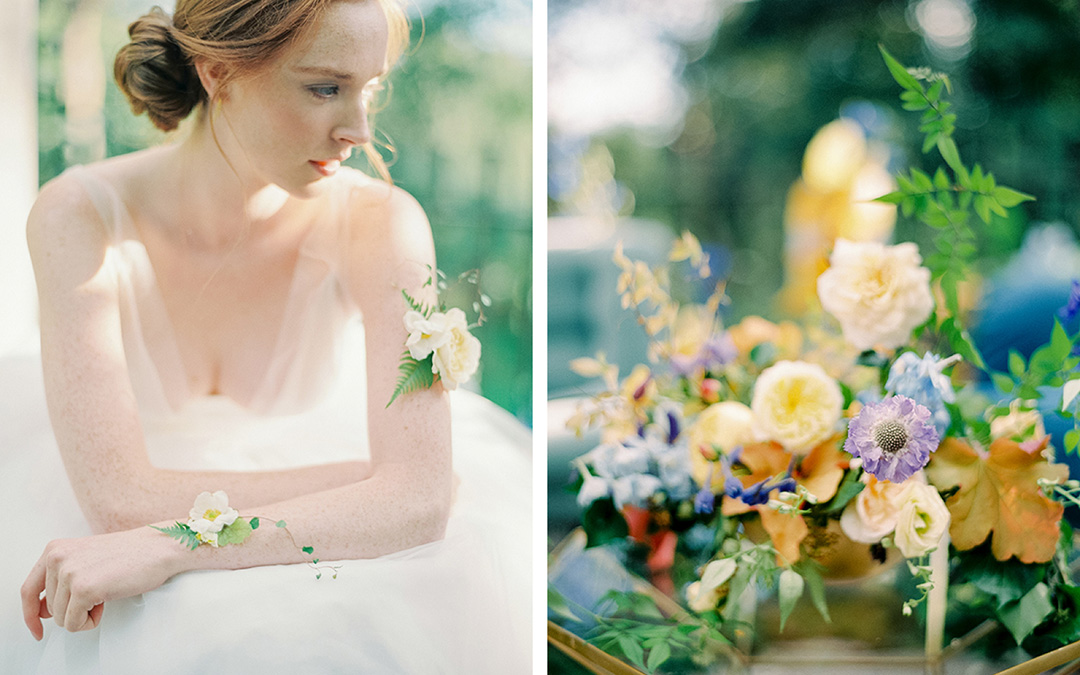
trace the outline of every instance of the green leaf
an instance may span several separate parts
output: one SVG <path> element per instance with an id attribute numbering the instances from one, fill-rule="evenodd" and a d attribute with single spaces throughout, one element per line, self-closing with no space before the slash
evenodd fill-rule
<path id="1" fill-rule="evenodd" d="M 418 301 L 409 294 L 406 290 L 402 289 L 402 294 L 412 310 L 416 311 L 423 315 L 425 318 L 429 318 L 434 311 L 434 309 Z"/>
<path id="2" fill-rule="evenodd" d="M 1033 196 L 1002 186 L 998 186 L 993 189 L 993 196 L 1003 207 L 1010 208 L 1019 204 L 1025 201 L 1031 201 L 1035 199 Z"/>
<path id="3" fill-rule="evenodd" d="M 811 599 L 815 607 L 826 623 L 831 623 L 831 619 L 826 602 L 825 589 L 824 583 L 817 564 L 812 561 L 807 560 L 798 562 L 793 567 L 802 577 L 810 591 Z"/>
<path id="4" fill-rule="evenodd" d="M 865 486 L 856 476 L 856 471 L 847 471 L 835 495 L 823 508 L 823 513 L 830 514 L 841 512 L 853 498 L 857 496 Z"/>
<path id="5" fill-rule="evenodd" d="M 1026 369 L 1023 357 L 1014 349 L 1009 351 L 1008 362 L 1009 372 L 1017 379 L 1021 379 Z"/>
<path id="6" fill-rule="evenodd" d="M 898 205 L 903 201 L 904 195 L 902 192 L 894 191 L 876 198 L 872 201 L 894 204 Z"/>
<path id="7" fill-rule="evenodd" d="M 1074 429 L 1067 431 L 1064 436 L 1064 443 L 1066 452 L 1069 453 L 1074 452 L 1080 443 L 1080 430 L 1074 428 Z"/>
<path id="8" fill-rule="evenodd" d="M 781 614 L 780 623 L 780 631 L 782 632 L 789 616 L 804 591 L 805 583 L 803 577 L 797 572 L 791 569 L 785 569 L 781 574 L 779 579 L 778 596 Z"/>
<path id="9" fill-rule="evenodd" d="M 942 157 L 952 170 L 959 175 L 966 172 L 961 162 L 957 147 L 953 139 L 945 136 L 938 137 L 937 146 Z"/>
<path id="10" fill-rule="evenodd" d="M 1018 644 L 1022 643 L 1025 638 L 1052 613 L 1054 608 L 1049 598 L 1049 589 L 1045 583 L 1040 582 L 1019 600 L 1003 607 L 998 613 L 998 617 L 1001 622 L 1010 632 Z"/>
<path id="11" fill-rule="evenodd" d="M 260 521 L 259 517 L 253 517 L 249 522 L 252 530 L 258 529 L 259 525 L 260 525 Z"/>
<path id="12" fill-rule="evenodd" d="M 175 524 L 166 528 L 161 528 L 151 525 L 150 527 L 171 537 L 180 541 L 191 550 L 196 549 L 201 543 L 196 534 L 186 523 L 175 522 Z"/>
<path id="13" fill-rule="evenodd" d="M 242 544 L 252 533 L 253 529 L 247 520 L 238 517 L 233 523 L 223 528 L 218 536 L 218 545 L 222 546 L 236 544 Z"/>
<path id="14" fill-rule="evenodd" d="M 974 197 L 974 208 L 976 213 L 985 224 L 989 224 L 991 215 L 989 199 L 985 196 L 980 194 Z"/>
<path id="15" fill-rule="evenodd" d="M 434 382 L 434 374 L 432 368 L 432 358 L 430 354 L 422 360 L 415 359 L 406 351 L 401 358 L 401 362 L 398 367 L 400 375 L 390 399 L 386 405 L 387 409 L 398 396 L 422 389 L 430 388 Z"/>
<path id="16" fill-rule="evenodd" d="M 301 549 L 305 554 L 309 554 L 309 555 L 313 553 L 313 547 L 311 546 L 305 546 Z"/>
<path id="17" fill-rule="evenodd" d="M 1059 363 L 1069 356 L 1072 349 L 1073 343 L 1059 320 L 1055 318 L 1054 328 L 1052 330 L 1049 353 L 1048 357 Z"/>
<path id="18" fill-rule="evenodd" d="M 635 665 L 643 669 L 645 669 L 643 649 L 636 639 L 629 635 L 622 634 L 618 638 L 618 643 L 625 656 Z"/>
<path id="19" fill-rule="evenodd" d="M 996 387 L 1004 393 L 1007 394 L 1013 390 L 1015 383 L 1013 379 L 1004 373 L 993 372 L 991 375 L 992 380 Z"/>
<path id="20" fill-rule="evenodd" d="M 548 609 L 553 613 L 565 619 L 577 622 L 582 620 L 573 613 L 563 595 L 549 585 L 548 590 Z"/>
<path id="21" fill-rule="evenodd" d="M 646 665 L 647 670 L 654 673 L 660 666 L 670 658 L 671 654 L 671 648 L 668 642 L 661 642 L 650 650 Z"/>
<path id="22" fill-rule="evenodd" d="M 285 528 L 286 526 L 286 521 L 284 520 L 280 520 L 276 521 L 275 526 L 279 528 Z"/>
<path id="23" fill-rule="evenodd" d="M 914 91 L 923 92 L 923 86 L 887 51 L 883 45 L 879 44 L 879 49 L 887 66 L 895 81 L 901 86 L 906 89 Z"/>

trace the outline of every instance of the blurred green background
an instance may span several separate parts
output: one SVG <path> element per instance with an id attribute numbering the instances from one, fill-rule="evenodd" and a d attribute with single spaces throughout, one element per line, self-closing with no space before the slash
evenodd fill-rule
<path id="1" fill-rule="evenodd" d="M 484 325 L 474 331 L 485 346 L 478 388 L 486 396 L 531 425 L 531 237 L 531 5 L 523 0 L 455 0 L 422 0 L 408 5 L 413 26 L 411 47 L 392 75 L 388 106 L 376 116 L 377 136 L 385 135 L 397 150 L 391 173 L 396 183 L 415 196 L 426 210 L 432 224 L 440 269 L 451 277 L 477 267 L 482 291 L 491 298 Z M 154 5 L 146 0 L 41 0 L 39 22 L 39 178 L 42 185 L 70 165 L 137 150 L 166 139 L 144 116 L 135 118 L 111 77 L 113 56 L 126 39 L 127 25 Z M 360 152 L 349 163 L 364 168 Z M 161 2 L 168 12 L 173 3 Z"/>
<path id="2" fill-rule="evenodd" d="M 1012 221 L 998 220 L 980 236 L 980 267 L 990 270 L 1018 247 L 1027 228 L 1035 222 L 1061 222 L 1074 233 L 1080 232 L 1080 15 L 1077 0 L 685 0 L 676 7 L 633 0 L 550 0 L 549 213 L 554 216 L 595 216 L 604 212 L 658 221 L 675 232 L 687 228 L 717 249 L 720 271 L 729 275 L 730 319 L 749 313 L 770 314 L 783 277 L 784 211 L 787 192 L 800 173 L 804 150 L 816 130 L 841 115 L 854 118 L 890 149 L 889 171 L 912 165 L 931 171 L 942 163 L 936 153 L 921 155 L 918 115 L 900 110 L 899 90 L 881 60 L 879 43 L 907 66 L 927 66 L 951 77 L 960 156 L 993 172 L 1000 182 L 1038 197 L 1022 206 Z M 894 239 L 915 241 L 927 252 L 929 228 L 900 218 Z M 551 363 L 552 373 L 566 364 Z"/>

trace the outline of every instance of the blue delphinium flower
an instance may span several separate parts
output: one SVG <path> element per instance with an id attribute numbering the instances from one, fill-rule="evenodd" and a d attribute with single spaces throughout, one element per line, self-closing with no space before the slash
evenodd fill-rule
<path id="1" fill-rule="evenodd" d="M 921 358 L 912 352 L 904 352 L 892 365 L 885 385 L 887 390 L 894 394 L 906 397 L 925 407 L 930 411 L 935 428 L 939 437 L 943 436 L 952 422 L 946 404 L 955 402 L 955 393 L 950 380 L 942 371 L 960 358 L 955 356 L 942 360 L 938 355 L 928 352 Z"/>
<path id="2" fill-rule="evenodd" d="M 932 423 L 930 410 L 906 396 L 896 395 L 876 404 L 868 404 L 851 420 L 844 448 L 847 452 L 862 459 L 864 470 L 879 479 L 894 482 L 902 482 L 922 469 L 929 460 L 930 453 L 936 450 L 940 439 Z"/>
<path id="3" fill-rule="evenodd" d="M 1061 318 L 1062 322 L 1067 324 L 1080 314 L 1080 279 L 1072 279 L 1069 297 L 1065 305 L 1058 310 L 1058 316 Z"/>

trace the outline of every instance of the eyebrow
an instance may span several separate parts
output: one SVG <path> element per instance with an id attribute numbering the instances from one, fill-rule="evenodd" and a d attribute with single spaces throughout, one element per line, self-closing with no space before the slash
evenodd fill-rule
<path id="1" fill-rule="evenodd" d="M 354 78 L 350 73 L 339 71 L 333 68 L 320 66 L 294 66 L 292 69 L 297 72 L 325 76 L 337 79 L 343 81 L 352 81 Z M 376 74 L 375 79 L 383 79 L 386 75 L 386 69 Z"/>

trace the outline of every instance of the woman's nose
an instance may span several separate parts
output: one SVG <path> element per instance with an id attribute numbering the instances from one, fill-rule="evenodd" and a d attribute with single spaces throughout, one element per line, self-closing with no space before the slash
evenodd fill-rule
<path id="1" fill-rule="evenodd" d="M 366 106 L 362 100 L 350 106 L 350 110 L 339 125 L 334 131 L 335 140 L 347 142 L 353 145 L 363 145 L 369 143 L 372 137 Z"/>

